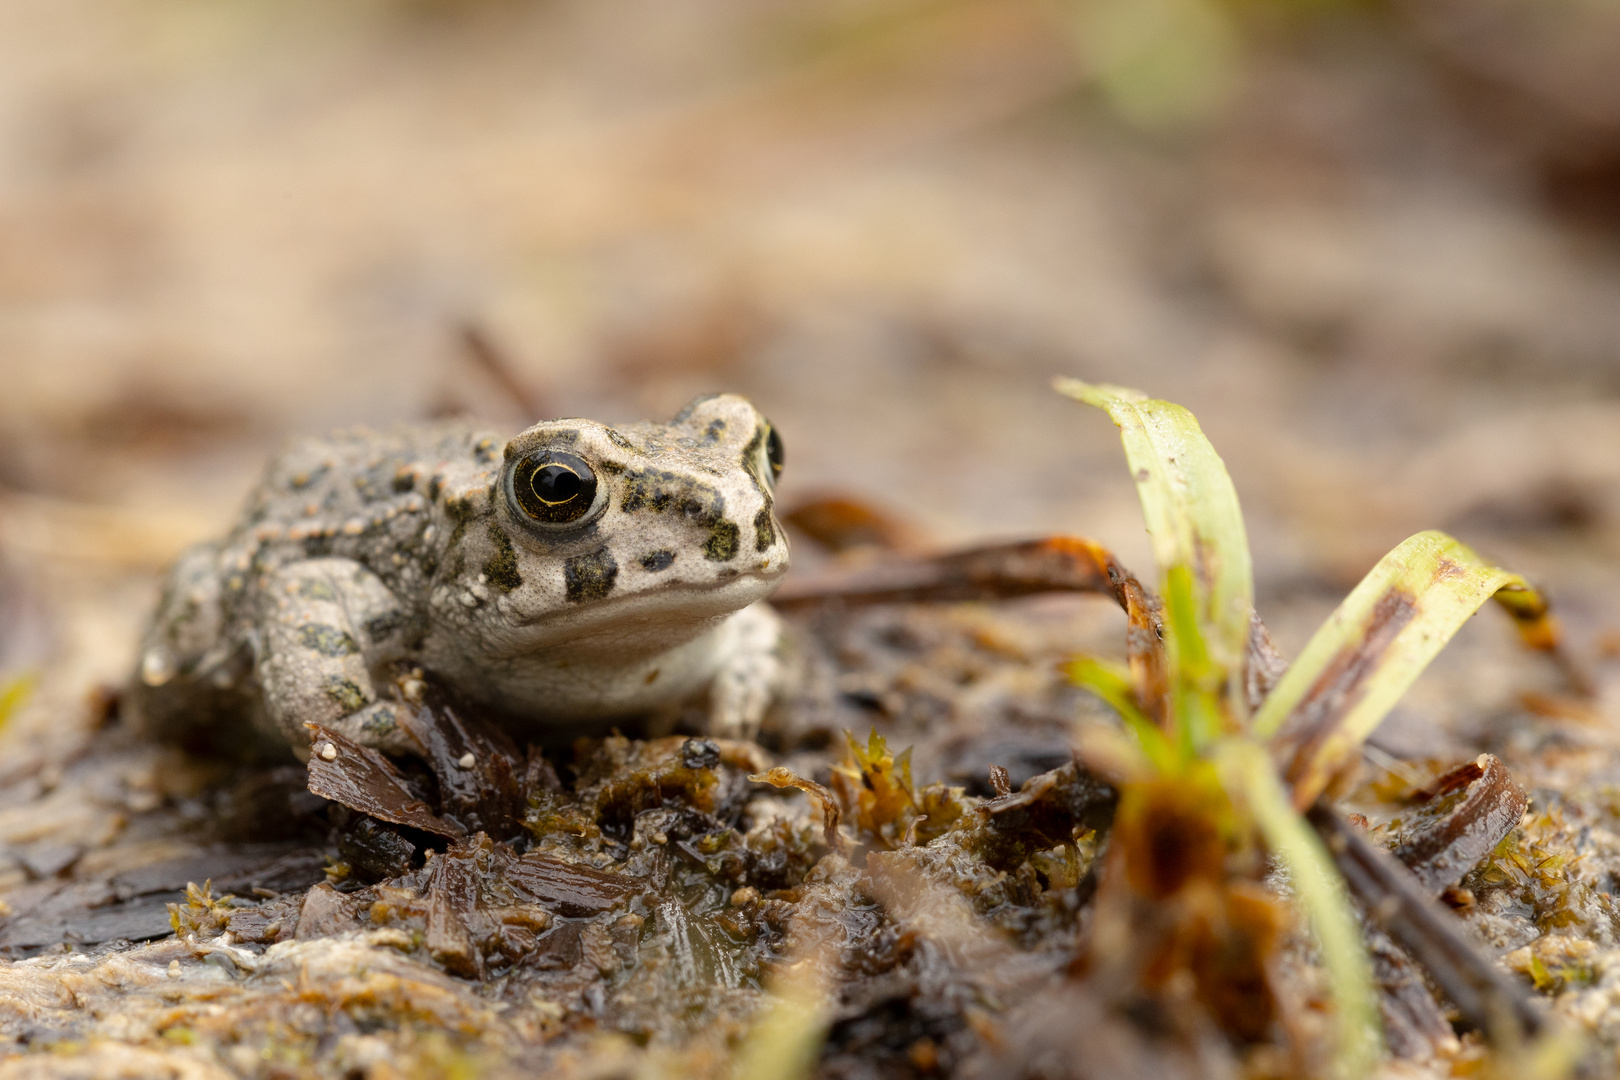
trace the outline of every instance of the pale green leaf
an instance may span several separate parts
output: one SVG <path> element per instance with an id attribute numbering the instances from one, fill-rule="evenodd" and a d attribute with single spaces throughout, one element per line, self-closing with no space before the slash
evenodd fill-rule
<path id="1" fill-rule="evenodd" d="M 1320 628 L 1259 709 L 1252 729 L 1258 737 L 1271 739 L 1286 779 L 1294 787 L 1294 805 L 1305 808 L 1323 791 L 1334 772 L 1353 754 L 1461 625 L 1491 597 L 1498 594 L 1528 641 L 1556 639 L 1543 599 L 1520 576 L 1485 563 L 1469 548 L 1443 532 L 1429 531 L 1412 536 L 1384 557 Z"/>
<path id="2" fill-rule="evenodd" d="M 1236 492 L 1224 465 L 1189 411 L 1172 403 L 1148 398 L 1135 390 L 1060 378 L 1054 384 L 1060 392 L 1106 411 L 1120 429 L 1128 464 L 1134 477 L 1161 576 L 1161 591 L 1165 591 L 1169 574 L 1177 566 L 1190 567 L 1194 576 L 1194 597 L 1202 634 L 1212 642 L 1212 660 L 1234 683 L 1241 679 L 1253 608 L 1252 568 L 1246 533 Z M 1182 648 L 1197 648 L 1189 638 Z"/>

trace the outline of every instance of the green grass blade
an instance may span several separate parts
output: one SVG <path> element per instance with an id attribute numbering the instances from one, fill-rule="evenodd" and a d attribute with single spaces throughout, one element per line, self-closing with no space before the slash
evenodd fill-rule
<path id="1" fill-rule="evenodd" d="M 1333 997 L 1338 1031 L 1335 1072 L 1343 1080 L 1358 1080 L 1371 1075 L 1381 1054 L 1379 1014 L 1370 963 L 1345 886 L 1320 838 L 1296 811 L 1265 748 L 1247 739 L 1232 739 L 1217 747 L 1217 761 L 1231 796 L 1247 805 L 1271 852 L 1288 868 L 1291 883 L 1317 940 Z"/>
<path id="2" fill-rule="evenodd" d="M 1231 667 L 1217 662 L 1208 649 L 1204 625 L 1200 622 L 1198 601 L 1191 567 L 1176 564 L 1164 576 L 1165 645 L 1174 677 L 1170 681 L 1171 714 L 1175 717 L 1174 730 L 1186 755 L 1202 751 L 1228 730 L 1228 716 L 1241 716 L 1243 702 L 1228 702 L 1228 708 L 1222 709 L 1222 687 L 1237 690 Z"/>
<path id="3" fill-rule="evenodd" d="M 1189 411 L 1173 403 L 1152 399 L 1130 389 L 1059 378 L 1054 384 L 1058 391 L 1106 411 L 1120 429 L 1128 464 L 1133 472 L 1165 592 L 1171 571 L 1178 566 L 1191 568 L 1198 635 L 1174 634 L 1187 661 L 1202 648 L 1197 636 L 1210 643 L 1212 664 L 1240 691 L 1253 604 L 1252 565 L 1237 495 L 1224 465 Z M 1236 716 L 1245 714 L 1241 694 L 1228 691 L 1228 705 Z"/>
<path id="4" fill-rule="evenodd" d="M 1303 808 L 1315 800 L 1339 766 L 1357 749 L 1461 625 L 1491 597 L 1498 594 L 1528 640 L 1552 634 L 1544 600 L 1519 576 L 1483 562 L 1471 549 L 1443 533 L 1430 531 L 1414 535 L 1385 556 L 1320 628 L 1265 701 L 1254 719 L 1254 735 L 1271 739 L 1286 780 L 1294 787 L 1294 805 Z"/>
<path id="5" fill-rule="evenodd" d="M 1152 721 L 1141 712 L 1137 702 L 1129 668 L 1091 656 L 1081 656 L 1064 665 L 1063 670 L 1074 684 L 1091 692 L 1116 711 L 1134 736 L 1140 748 L 1151 764 L 1160 771 L 1174 771 L 1179 761 L 1176 750 Z"/>

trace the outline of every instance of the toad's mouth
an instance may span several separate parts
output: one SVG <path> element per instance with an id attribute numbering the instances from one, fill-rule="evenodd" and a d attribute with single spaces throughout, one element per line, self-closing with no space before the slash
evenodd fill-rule
<path id="1" fill-rule="evenodd" d="M 530 638 L 574 637 L 603 629 L 623 626 L 632 619 L 644 630 L 655 630 L 660 623 L 675 625 L 714 621 L 768 596 L 780 582 L 785 570 L 774 569 L 743 571 L 724 579 L 705 582 L 660 582 L 657 587 L 619 593 L 512 620 L 511 627 Z"/>

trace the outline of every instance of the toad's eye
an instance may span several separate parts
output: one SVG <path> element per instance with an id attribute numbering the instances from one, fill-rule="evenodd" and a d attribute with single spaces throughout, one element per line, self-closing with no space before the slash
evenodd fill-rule
<path id="1" fill-rule="evenodd" d="M 766 455 L 771 471 L 773 484 L 781 475 L 784 463 L 784 446 L 776 428 L 772 425 L 768 430 L 766 445 Z"/>
<path id="2" fill-rule="evenodd" d="M 577 525 L 597 506 L 598 483 L 593 469 L 581 457 L 561 451 L 538 451 L 520 459 L 510 473 L 508 483 L 509 499 L 533 522 L 547 526 Z"/>

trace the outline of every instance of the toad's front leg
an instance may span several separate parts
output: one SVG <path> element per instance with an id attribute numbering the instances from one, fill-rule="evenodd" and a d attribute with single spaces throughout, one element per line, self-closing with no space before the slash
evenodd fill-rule
<path id="1" fill-rule="evenodd" d="M 293 563 L 277 570 L 262 592 L 257 674 L 264 691 L 267 719 L 302 757 L 309 740 L 305 723 L 316 722 L 367 746 L 395 753 L 411 752 L 415 745 L 398 723 L 397 706 L 377 695 L 372 672 L 405 655 L 411 622 L 403 606 L 376 575 L 355 561 L 340 558 L 321 558 Z"/>
<path id="2" fill-rule="evenodd" d="M 725 659 L 717 672 L 710 691 L 710 714 L 707 728 L 709 735 L 733 739 L 755 739 L 772 701 L 782 688 L 786 674 L 783 658 L 783 628 L 780 618 L 764 602 L 756 602 L 731 616 L 726 627 L 728 635 Z"/>

